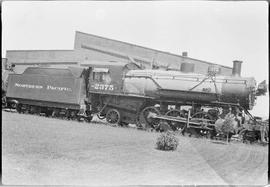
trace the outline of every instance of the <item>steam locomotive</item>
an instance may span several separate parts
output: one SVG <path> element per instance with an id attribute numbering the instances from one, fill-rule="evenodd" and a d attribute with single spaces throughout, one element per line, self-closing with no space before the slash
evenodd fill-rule
<path id="1" fill-rule="evenodd" d="M 203 75 L 194 73 L 194 64 L 186 63 L 181 63 L 181 71 L 169 71 L 154 69 L 142 69 L 136 64 L 132 62 L 128 63 L 108 61 L 109 62 L 96 62 L 92 61 L 81 65 L 80 67 L 58 68 L 29 67 L 21 74 L 10 74 L 8 78 L 8 85 L 6 91 L 6 107 L 11 108 L 16 108 L 19 113 L 34 113 L 43 114 L 46 116 L 63 117 L 69 119 L 84 120 L 90 122 L 95 113 L 100 119 L 106 119 L 108 123 L 121 125 L 136 124 L 138 128 L 162 130 L 164 125 L 173 130 L 178 130 L 195 129 L 196 133 L 202 130 L 209 132 L 215 129 L 214 125 L 216 121 L 222 114 L 226 114 L 232 110 L 249 114 L 248 110 L 252 109 L 255 103 L 256 97 L 264 92 L 261 87 L 257 88 L 255 78 L 244 78 L 240 76 L 241 66 L 241 61 L 234 61 L 232 76 L 225 76 L 219 75 L 219 69 L 215 67 L 209 67 L 209 71 L 208 75 Z"/>

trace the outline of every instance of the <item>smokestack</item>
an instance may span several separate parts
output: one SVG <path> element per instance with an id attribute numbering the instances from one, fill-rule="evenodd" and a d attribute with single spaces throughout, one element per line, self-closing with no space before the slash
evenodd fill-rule
<path id="1" fill-rule="evenodd" d="M 241 76 L 241 67 L 242 61 L 236 60 L 234 60 L 233 63 L 232 75 L 235 76 Z"/>
<path id="2" fill-rule="evenodd" d="M 185 57 L 189 56 L 188 55 L 188 53 L 186 52 L 182 52 L 182 56 Z"/>

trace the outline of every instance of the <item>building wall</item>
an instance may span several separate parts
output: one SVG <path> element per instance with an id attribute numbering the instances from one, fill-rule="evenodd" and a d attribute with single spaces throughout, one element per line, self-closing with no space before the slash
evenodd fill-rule
<path id="1" fill-rule="evenodd" d="M 69 66 L 78 66 L 79 61 L 75 51 L 73 50 L 8 50 L 6 54 L 6 56 L 8 60 L 8 64 L 13 64 L 15 65 L 14 70 L 16 73 L 21 73 L 28 67 L 42 66 L 45 67 L 57 67 L 61 68 Z"/>
<path id="2" fill-rule="evenodd" d="M 7 67 L 7 58 L 2 58 L 1 61 L 2 67 L 1 65 L 2 71 L 6 69 Z"/>
<path id="3" fill-rule="evenodd" d="M 43 65 L 33 63 L 31 64 L 25 64 L 21 63 L 23 64 L 16 64 L 14 68 L 13 67 L 14 72 L 19 74 L 23 73 L 26 68 L 31 67 L 44 67 L 59 68 L 64 68 L 71 67 L 76 66 L 74 67 L 78 66 L 78 63 L 66 64 L 41 64 Z"/>
<path id="4" fill-rule="evenodd" d="M 116 60 L 127 61 L 127 59 L 123 57 L 126 56 L 137 57 L 149 62 L 154 60 L 157 65 L 161 65 L 165 67 L 169 65 L 170 68 L 176 69 L 180 69 L 181 63 L 186 62 L 195 63 L 195 72 L 205 74 L 208 72 L 208 67 L 212 65 L 217 65 L 217 64 L 212 63 L 191 58 L 173 54 L 166 52 L 155 50 L 132 44 L 114 40 L 93 35 L 80 32 L 76 31 L 74 49 L 79 54 L 89 59 L 111 60 L 111 59 Z M 224 66 L 218 65 L 219 66 L 221 70 L 221 74 L 226 75 L 232 75 L 232 68 Z M 147 68 L 151 67 L 149 63 L 144 63 Z M 115 54 L 115 56 L 107 55 L 110 53 Z M 116 54 L 120 54 L 119 58 Z M 106 56 L 106 51 L 108 52 Z"/>
<path id="5" fill-rule="evenodd" d="M 73 62 L 78 61 L 77 57 L 74 51 L 75 50 L 8 50 L 6 53 L 6 59 L 7 57 L 9 63 L 37 63 L 52 62 L 50 63 L 59 62 Z"/>
<path id="6" fill-rule="evenodd" d="M 93 60 L 110 61 L 109 60 L 126 62 L 130 61 L 130 56 L 138 64 L 142 64 L 146 68 L 151 68 L 153 64 L 165 69 L 167 68 L 180 70 L 181 63 L 186 62 L 195 63 L 195 68 L 194 70 L 196 73 L 207 74 L 209 66 L 218 64 L 212 63 L 178 55 L 173 54 L 144 47 L 132 44 L 114 40 L 80 32 L 77 31 L 75 37 L 74 50 L 7 50 L 6 56 L 9 64 L 16 64 L 15 68 L 18 72 L 22 72 L 27 66 L 36 66 L 40 64 L 61 67 L 65 67 L 71 64 L 67 63 L 76 63 L 76 65 L 85 61 Z M 221 69 L 221 74 L 226 75 L 232 75 L 232 68 L 218 65 Z"/>

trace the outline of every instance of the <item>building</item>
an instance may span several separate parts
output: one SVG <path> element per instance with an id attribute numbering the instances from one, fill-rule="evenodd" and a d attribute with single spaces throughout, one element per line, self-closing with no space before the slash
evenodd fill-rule
<path id="1" fill-rule="evenodd" d="M 6 56 L 8 64 L 15 64 L 15 71 L 19 73 L 29 66 L 52 66 L 56 67 L 71 66 L 77 66 L 88 61 L 115 61 L 126 62 L 131 61 L 145 68 L 153 68 L 180 70 L 180 68 L 182 63 L 194 63 L 194 72 L 203 74 L 207 74 L 209 66 L 218 66 L 222 75 L 232 75 L 232 68 L 201 60 L 195 59 L 188 57 L 187 52 L 183 52 L 182 55 L 173 54 L 171 53 L 148 48 L 124 42 L 106 38 L 98 36 L 77 31 L 75 37 L 74 46 L 74 50 L 9 50 L 6 52 Z"/>
<path id="2" fill-rule="evenodd" d="M 7 58 L 2 58 L 2 60 L 1 61 L 2 65 L 1 68 L 2 66 L 2 71 L 5 69 L 7 69 Z"/>
<path id="3" fill-rule="evenodd" d="M 15 66 L 15 72 L 20 73 L 24 71 L 26 67 L 33 66 L 54 66 L 58 67 L 78 65 L 78 63 L 79 59 L 76 59 L 75 51 L 73 50 L 7 50 L 6 55 L 7 60 L 8 58 L 8 63 L 9 65 L 14 64 Z"/>

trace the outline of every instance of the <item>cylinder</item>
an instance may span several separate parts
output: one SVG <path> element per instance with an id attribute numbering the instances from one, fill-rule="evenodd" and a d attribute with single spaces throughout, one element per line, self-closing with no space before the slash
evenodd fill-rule
<path id="1" fill-rule="evenodd" d="M 241 76 L 241 67 L 242 61 L 236 60 L 232 62 L 234 63 L 233 64 L 232 75 L 235 76 Z"/>
<path id="2" fill-rule="evenodd" d="M 194 64 L 193 63 L 189 63 L 185 62 L 181 64 L 181 66 L 180 70 L 185 73 L 190 73 L 194 72 Z"/>

